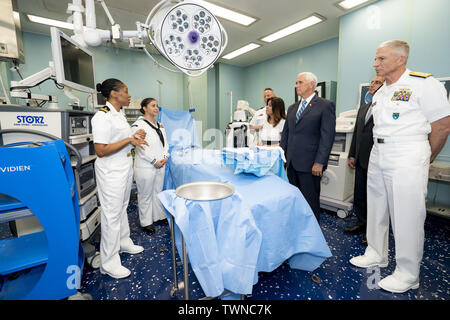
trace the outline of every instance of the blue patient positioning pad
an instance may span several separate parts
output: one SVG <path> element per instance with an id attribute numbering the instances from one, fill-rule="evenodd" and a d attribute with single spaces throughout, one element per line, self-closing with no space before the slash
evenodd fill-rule
<path id="1" fill-rule="evenodd" d="M 233 185 L 236 191 L 233 196 L 221 200 L 209 201 L 193 201 L 178 197 L 173 189 L 164 191 L 158 195 L 167 213 L 174 216 L 176 224 L 175 230 L 177 250 L 181 252 L 180 230 L 184 237 L 191 265 L 206 295 L 212 297 L 220 295 L 224 289 L 240 294 L 250 294 L 253 286 L 258 280 L 257 271 L 271 272 L 288 259 L 291 268 L 309 271 L 315 270 L 331 253 L 315 217 L 310 207 L 299 190 L 277 175 L 269 174 L 259 177 L 249 173 L 234 174 L 234 170 L 221 163 L 223 154 L 221 150 L 189 149 L 173 151 L 169 159 L 170 171 L 173 188 L 195 181 L 218 181 Z"/>
<path id="2" fill-rule="evenodd" d="M 245 173 L 251 173 L 259 177 L 269 174 L 273 174 L 277 175 L 288 182 L 287 175 L 283 167 L 284 155 L 283 150 L 279 147 L 261 148 L 263 147 L 251 147 L 249 148 L 223 148 L 222 151 L 223 159 L 226 166 L 235 169 L 234 174 Z"/>

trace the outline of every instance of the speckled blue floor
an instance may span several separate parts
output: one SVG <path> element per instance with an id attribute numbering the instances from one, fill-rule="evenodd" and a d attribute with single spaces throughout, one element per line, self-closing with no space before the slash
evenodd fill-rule
<path id="1" fill-rule="evenodd" d="M 249 300 L 366 300 L 446 300 L 450 299 L 450 286 L 448 272 L 450 264 L 450 225 L 448 220 L 430 215 L 426 219 L 424 254 L 421 270 L 420 288 L 403 294 L 393 294 L 376 288 L 377 279 L 382 278 L 392 273 L 395 268 L 394 245 L 392 232 L 390 236 L 390 244 L 389 267 L 375 270 L 369 273 L 364 269 L 354 267 L 347 261 L 353 256 L 363 254 L 365 249 L 360 243 L 361 235 L 348 235 L 343 232 L 343 227 L 354 224 L 356 217 L 341 219 L 332 213 L 323 212 L 321 218 L 321 227 L 333 255 L 313 272 L 308 272 L 290 269 L 289 265 L 285 263 L 271 273 L 260 273 L 258 283 L 254 286 L 252 295 L 245 298 Z M 157 223 L 155 235 L 146 235 L 139 226 L 135 200 L 131 200 L 128 210 L 131 236 L 135 243 L 143 246 L 145 250 L 142 254 L 134 255 L 122 254 L 122 264 L 132 270 L 131 276 L 118 281 L 86 266 L 82 282 L 81 292 L 90 293 L 94 299 L 112 299 L 126 300 L 147 299 L 183 299 L 183 271 L 180 263 L 177 268 L 178 279 L 180 283 L 180 294 L 173 298 L 169 294 L 173 286 L 173 273 L 171 257 L 170 231 L 166 221 Z M 205 296 L 191 269 L 189 267 L 189 289 L 190 299 L 198 299 Z"/>
<path id="2" fill-rule="evenodd" d="M 291 270 L 287 262 L 270 273 L 260 273 L 258 282 L 253 288 L 252 295 L 245 298 L 249 300 L 392 300 L 450 300 L 450 288 L 448 272 L 450 264 L 450 221 L 439 217 L 428 215 L 425 224 L 425 234 L 424 255 L 421 268 L 420 288 L 403 294 L 394 294 L 374 288 L 377 278 L 382 278 L 392 273 L 395 268 L 393 237 L 390 233 L 390 243 L 389 266 L 383 269 L 373 270 L 369 273 L 364 269 L 354 267 L 347 262 L 351 257 L 362 254 L 366 248 L 360 244 L 361 235 L 348 235 L 343 232 L 344 227 L 354 224 L 356 218 L 339 219 L 335 214 L 323 212 L 321 216 L 321 227 L 333 255 L 313 272 Z M 98 269 L 94 270 L 85 264 L 80 292 L 91 294 L 94 300 L 145 300 L 150 299 L 183 300 L 183 272 L 181 263 L 177 268 L 180 292 L 178 296 L 172 298 L 170 294 L 173 284 L 173 274 L 171 252 L 170 231 L 166 220 L 156 223 L 156 232 L 152 235 L 148 235 L 141 230 L 139 224 L 135 197 L 132 196 L 128 210 L 131 236 L 135 243 L 143 246 L 146 251 L 137 255 L 121 254 L 122 263 L 133 272 L 127 279 L 116 280 L 106 275 L 101 275 Z M 204 294 L 191 268 L 189 268 L 189 288 L 190 300 L 203 298 Z M 7 224 L 0 224 L 0 236 L 9 230 Z M 181 261 L 177 254 L 177 262 Z"/>

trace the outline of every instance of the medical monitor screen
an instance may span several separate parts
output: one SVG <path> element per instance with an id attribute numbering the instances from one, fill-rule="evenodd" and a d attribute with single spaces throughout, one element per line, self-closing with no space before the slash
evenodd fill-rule
<path id="1" fill-rule="evenodd" d="M 62 37 L 61 38 L 61 45 L 65 79 L 68 81 L 79 84 L 86 87 L 93 88 L 95 87 L 95 83 L 93 75 L 93 64 L 92 57 Z"/>
<path id="2" fill-rule="evenodd" d="M 51 42 L 54 66 L 57 83 L 66 87 L 80 91 L 90 93 L 95 93 L 94 60 L 93 55 L 86 49 L 82 47 L 75 41 L 61 31 L 54 27 L 51 27 Z"/>

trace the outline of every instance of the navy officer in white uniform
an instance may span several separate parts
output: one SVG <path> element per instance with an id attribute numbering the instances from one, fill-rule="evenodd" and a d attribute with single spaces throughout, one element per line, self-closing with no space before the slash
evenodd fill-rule
<path id="1" fill-rule="evenodd" d="M 406 67 L 409 54 L 409 44 L 399 40 L 392 40 L 383 43 L 377 48 L 374 66 L 377 76 L 385 77 L 385 82 L 372 99 L 374 126 L 373 130 L 374 144 L 369 160 L 367 190 L 367 236 L 368 246 L 364 255 L 352 258 L 349 263 L 362 268 L 376 267 L 386 267 L 388 263 L 388 249 L 389 217 L 391 222 L 395 241 L 395 251 L 396 267 L 394 273 L 378 281 L 378 286 L 384 290 L 396 293 L 402 293 L 419 287 L 419 276 L 424 244 L 424 224 L 426 216 L 425 197 L 426 199 L 429 166 L 443 147 L 450 131 L 450 107 L 444 86 L 429 74 L 409 71 Z"/>
<path id="2" fill-rule="evenodd" d="M 97 156 L 95 163 L 95 168 L 101 212 L 100 272 L 116 279 L 128 277 L 132 272 L 122 265 L 119 253 L 124 252 L 131 254 L 141 253 L 145 248 L 134 244 L 130 237 L 130 230 L 128 221 L 127 210 L 132 183 L 133 173 L 131 150 L 133 146 L 143 148 L 147 143 L 145 139 L 145 132 L 142 130 L 133 134 L 122 109 L 123 105 L 128 107 L 131 97 L 125 84 L 118 79 L 107 79 L 101 84 L 97 84 L 97 89 L 107 100 L 106 106 L 100 109 L 91 120 L 95 152 Z"/>

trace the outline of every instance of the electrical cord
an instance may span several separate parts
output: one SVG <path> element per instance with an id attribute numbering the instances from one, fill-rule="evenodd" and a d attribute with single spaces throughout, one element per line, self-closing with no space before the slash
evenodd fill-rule
<path id="1" fill-rule="evenodd" d="M 0 130 L 0 135 L 7 133 L 25 133 L 38 135 L 54 140 L 61 140 L 61 138 L 55 136 L 47 133 L 35 130 L 15 129 L 2 129 L 4 130 Z M 79 172 L 81 165 L 82 161 L 82 157 L 79 151 L 73 146 L 66 142 L 66 141 L 62 140 L 66 147 L 67 148 L 71 150 L 75 155 L 77 158 L 76 168 Z"/>
<path id="2" fill-rule="evenodd" d="M 54 79 L 53 78 L 55 86 L 59 89 L 61 90 L 65 88 L 65 86 L 63 85 L 58 84 L 56 80 Z"/>

